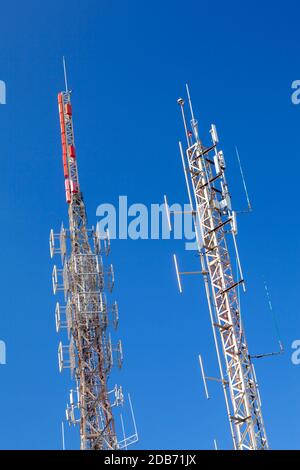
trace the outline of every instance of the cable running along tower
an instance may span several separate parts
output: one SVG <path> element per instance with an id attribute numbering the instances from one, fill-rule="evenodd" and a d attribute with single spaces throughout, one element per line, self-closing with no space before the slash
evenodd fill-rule
<path id="1" fill-rule="evenodd" d="M 114 273 L 112 265 L 107 268 L 103 266 L 102 255 L 108 255 L 110 246 L 108 233 L 102 239 L 94 228 L 88 229 L 85 206 L 79 182 L 77 160 L 74 139 L 72 116 L 71 94 L 66 83 L 66 90 L 58 94 L 58 102 L 61 131 L 62 151 L 66 201 L 68 205 L 69 229 L 61 228 L 60 234 L 55 234 L 51 229 L 50 238 L 50 250 L 52 256 L 57 253 L 61 253 L 62 269 L 54 267 L 52 276 L 54 293 L 63 290 L 65 302 L 64 307 L 57 302 L 55 314 L 57 331 L 65 328 L 69 342 L 67 346 L 59 344 L 58 355 L 60 372 L 63 368 L 69 368 L 74 379 L 74 388 L 70 393 L 70 401 L 66 410 L 66 417 L 70 424 L 79 424 L 80 428 L 81 449 L 107 450 L 125 447 L 135 440 L 118 442 L 113 411 L 113 407 L 123 404 L 122 387 L 115 386 L 111 391 L 108 387 L 108 379 L 115 360 L 120 368 L 122 364 L 122 348 L 120 340 L 114 348 L 108 331 L 111 325 L 116 329 L 118 325 L 118 307 L 116 302 L 110 305 L 106 299 L 106 292 L 111 292 L 114 285 Z"/>
<path id="2" fill-rule="evenodd" d="M 237 231 L 236 214 L 232 209 L 231 199 L 225 174 L 226 165 L 223 152 L 217 148 L 218 137 L 215 125 L 210 126 L 211 143 L 205 146 L 199 138 L 197 121 L 194 116 L 190 95 L 187 86 L 190 118 L 190 127 L 186 117 L 183 98 L 178 100 L 181 109 L 186 138 L 186 148 L 184 152 L 181 142 L 179 144 L 189 199 L 195 227 L 197 247 L 201 268 L 199 272 L 203 275 L 220 373 L 220 379 L 223 389 L 233 443 L 236 450 L 257 450 L 269 449 L 261 408 L 261 402 L 254 367 L 248 349 L 241 313 L 238 290 L 240 285 L 245 286 L 236 240 Z M 177 259 L 174 254 L 176 271 L 180 290 L 182 273 L 178 271 Z M 200 364 L 207 398 L 208 394 L 202 360 L 200 356 Z M 232 260 L 237 264 L 239 274 L 235 275 Z"/>

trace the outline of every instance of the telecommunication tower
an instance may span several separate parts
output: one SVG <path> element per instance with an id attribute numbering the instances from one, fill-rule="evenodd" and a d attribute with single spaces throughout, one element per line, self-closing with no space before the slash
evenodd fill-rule
<path id="1" fill-rule="evenodd" d="M 226 166 L 224 155 L 217 147 L 219 141 L 215 124 L 210 128 L 211 143 L 205 146 L 199 136 L 198 123 L 194 116 L 189 90 L 187 85 L 187 93 L 190 117 L 190 124 L 187 119 L 183 99 L 179 97 L 178 102 L 181 109 L 186 139 L 186 151 L 180 141 L 179 146 L 185 177 L 191 211 L 193 217 L 201 269 L 198 273 L 203 275 L 210 317 L 220 373 L 220 381 L 222 385 L 234 448 L 238 450 L 268 450 L 268 443 L 261 408 L 261 403 L 255 371 L 248 348 L 241 313 L 238 290 L 240 285 L 245 286 L 236 240 L 237 231 L 236 212 L 232 210 L 231 198 L 225 174 Z M 174 255 L 175 265 L 180 292 L 181 290 L 181 275 L 191 273 L 178 271 L 177 257 Z M 200 365 L 207 397 L 208 393 L 204 371 L 202 360 L 200 355 Z M 237 263 L 238 271 L 237 276 L 231 260 Z"/>
<path id="2" fill-rule="evenodd" d="M 113 347 L 109 330 L 112 325 L 116 329 L 118 325 L 118 306 L 116 302 L 109 304 L 105 293 L 111 293 L 114 286 L 114 271 L 111 263 L 106 269 L 102 260 L 102 255 L 108 255 L 110 250 L 109 234 L 101 238 L 96 229 L 87 227 L 87 219 L 85 206 L 79 182 L 76 150 L 74 139 L 71 98 L 71 93 L 68 88 L 65 70 L 66 90 L 58 94 L 58 102 L 61 133 L 63 167 L 66 199 L 68 206 L 69 226 L 66 230 L 62 224 L 60 233 L 56 234 L 51 229 L 50 236 L 50 248 L 51 256 L 60 252 L 62 264 L 60 269 L 54 266 L 52 277 L 54 294 L 63 290 L 65 305 L 56 304 L 55 314 L 57 332 L 62 328 L 66 330 L 69 343 L 66 347 L 60 341 L 58 351 L 59 369 L 69 368 L 74 381 L 74 387 L 70 393 L 70 401 L 66 410 L 66 416 L 69 423 L 80 426 L 80 449 L 108 450 L 125 448 L 138 440 L 130 396 L 129 401 L 135 428 L 135 434 L 118 442 L 113 408 L 123 404 L 123 396 L 122 387 L 116 386 L 109 391 L 108 379 L 115 360 L 120 368 L 123 358 L 121 340 Z M 123 430 L 123 420 L 121 415 L 121 421 Z"/>

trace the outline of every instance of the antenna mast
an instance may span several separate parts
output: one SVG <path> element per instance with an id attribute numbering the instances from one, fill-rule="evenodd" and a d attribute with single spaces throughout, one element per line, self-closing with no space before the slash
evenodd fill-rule
<path id="1" fill-rule="evenodd" d="M 189 90 L 187 85 L 191 129 L 189 129 L 184 110 L 184 101 L 181 97 L 178 101 L 181 109 L 187 144 L 185 155 L 180 141 L 179 146 L 184 165 L 187 187 L 194 220 L 198 250 L 211 319 L 221 378 L 229 422 L 235 450 L 260 450 L 268 449 L 268 443 L 262 415 L 259 393 L 254 369 L 248 349 L 239 303 L 238 287 L 241 283 L 245 290 L 243 276 L 236 243 L 236 215 L 231 206 L 231 199 L 225 175 L 226 166 L 223 152 L 217 149 L 218 139 L 216 128 L 213 124 L 210 131 L 212 142 L 209 146 L 204 146 L 199 138 L 197 121 L 194 116 Z M 235 276 L 231 258 L 238 261 L 238 276 Z M 202 375 L 204 376 L 202 360 L 200 360 Z M 177 277 L 184 273 L 179 273 L 177 268 Z M 205 389 L 208 394 L 205 381 Z"/>
<path id="2" fill-rule="evenodd" d="M 123 404 L 122 388 L 115 386 L 110 392 L 108 388 L 108 379 L 116 356 L 117 364 L 121 368 L 123 358 L 121 341 L 113 348 L 109 331 L 111 323 L 116 329 L 118 322 L 118 307 L 115 301 L 111 306 L 106 300 L 106 294 L 112 291 L 114 284 L 114 273 L 112 265 L 107 268 L 103 265 L 102 254 L 109 255 L 109 237 L 100 237 L 96 230 L 87 227 L 87 219 L 85 206 L 79 182 L 77 160 L 74 138 L 71 99 L 68 87 L 65 60 L 63 60 L 66 91 L 58 93 L 58 102 L 61 133 L 63 166 L 66 201 L 68 205 L 69 229 L 62 227 L 59 234 L 50 233 L 50 250 L 52 256 L 57 253 L 61 254 L 62 268 L 53 267 L 53 292 L 64 291 L 65 305 L 56 304 L 56 329 L 65 328 L 70 343 L 64 347 L 60 341 L 58 353 L 60 371 L 64 368 L 69 368 L 76 384 L 75 389 L 70 391 L 70 402 L 67 407 L 66 414 L 69 423 L 80 426 L 81 449 L 108 450 L 120 448 L 117 438 L 113 413 L 113 407 Z"/>

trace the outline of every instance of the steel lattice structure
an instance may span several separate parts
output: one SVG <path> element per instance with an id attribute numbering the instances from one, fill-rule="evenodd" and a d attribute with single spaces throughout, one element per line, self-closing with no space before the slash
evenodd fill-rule
<path id="1" fill-rule="evenodd" d="M 111 322 L 116 329 L 118 322 L 118 307 L 116 302 L 109 306 L 106 299 L 106 291 L 112 291 L 114 283 L 114 274 L 112 265 L 105 269 L 102 260 L 102 253 L 109 253 L 109 237 L 100 237 L 94 228 L 88 229 L 85 205 L 79 183 L 77 161 L 74 138 L 70 90 L 58 94 L 58 102 L 61 130 L 63 163 L 65 182 L 66 200 L 68 204 L 69 229 L 62 227 L 60 233 L 56 235 L 51 229 L 50 238 L 51 256 L 60 252 L 62 260 L 62 269 L 54 267 L 52 276 L 54 293 L 60 290 L 64 291 L 65 305 L 56 304 L 56 329 L 65 328 L 68 334 L 69 345 L 64 347 L 60 341 L 58 353 L 60 370 L 70 368 L 76 384 L 70 395 L 70 402 L 66 409 L 67 418 L 70 424 L 80 424 L 81 449 L 109 450 L 123 447 L 117 440 L 113 411 L 113 407 L 123 403 L 122 388 L 115 386 L 113 390 L 108 390 L 108 380 L 113 364 L 113 356 L 117 356 L 118 366 L 122 364 L 122 349 L 120 340 L 114 349 L 108 332 Z"/>
<path id="2" fill-rule="evenodd" d="M 191 130 L 189 130 L 184 108 L 184 100 L 180 98 L 178 102 L 181 108 L 187 144 L 185 153 L 181 143 L 179 143 L 193 217 L 201 266 L 201 273 L 204 277 L 207 298 L 224 394 L 234 448 L 238 450 L 259 450 L 268 449 L 268 443 L 263 420 L 259 392 L 254 368 L 248 348 L 241 316 L 238 288 L 240 284 L 244 286 L 244 281 L 236 244 L 236 213 L 232 210 L 229 190 L 225 175 L 225 159 L 222 151 L 217 148 L 218 138 L 215 126 L 210 127 L 212 143 L 205 147 L 198 136 L 198 124 L 194 116 L 188 88 L 189 111 L 191 116 Z M 234 274 L 231 251 L 238 263 L 239 279 Z"/>

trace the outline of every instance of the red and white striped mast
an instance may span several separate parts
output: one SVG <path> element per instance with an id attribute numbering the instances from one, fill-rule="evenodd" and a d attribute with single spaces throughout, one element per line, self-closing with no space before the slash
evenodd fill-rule
<path id="1" fill-rule="evenodd" d="M 62 268 L 53 267 L 53 291 L 64 291 L 65 305 L 56 304 L 56 322 L 57 330 L 62 328 L 66 330 L 69 343 L 66 347 L 60 342 L 58 353 L 60 370 L 70 368 L 75 382 L 70 394 L 70 402 L 67 407 L 66 413 L 69 424 L 80 424 L 81 449 L 109 450 L 121 448 L 129 443 L 118 443 L 117 438 L 113 407 L 123 403 L 122 387 L 115 386 L 110 392 L 108 385 L 108 380 L 114 361 L 114 355 L 120 368 L 122 364 L 122 348 L 120 340 L 113 348 L 109 331 L 112 324 L 116 328 L 118 324 L 118 309 L 116 301 L 110 306 L 106 299 L 106 294 L 112 291 L 114 284 L 114 272 L 111 264 L 107 270 L 102 263 L 102 254 L 109 254 L 109 236 L 101 238 L 94 228 L 88 229 L 85 206 L 79 182 L 76 150 L 74 138 L 71 97 L 71 93 L 68 87 L 64 60 L 66 90 L 58 93 L 58 102 L 61 133 L 63 167 L 66 201 L 68 205 L 69 229 L 62 228 L 59 234 L 50 233 L 50 246 L 51 254 L 60 253 L 62 260 Z"/>

